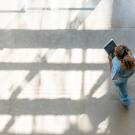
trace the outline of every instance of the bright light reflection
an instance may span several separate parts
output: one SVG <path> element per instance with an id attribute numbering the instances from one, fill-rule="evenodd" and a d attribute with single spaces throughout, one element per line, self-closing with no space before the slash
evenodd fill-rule
<path id="1" fill-rule="evenodd" d="M 68 24 L 69 26 L 71 21 L 74 25 L 73 29 L 104 29 L 109 29 L 111 28 L 112 8 L 113 3 L 112 5 L 113 0 L 83 0 L 45 0 L 19 0 L 21 1 L 15 0 L 1 0 L 0 3 L 0 10 L 5 10 L 5 12 L 1 12 L 0 15 L 1 20 L 0 24 L 0 28 L 3 29 L 32 29 L 36 30 L 43 29 L 56 29 L 54 30 L 61 29 L 69 29 Z M 95 9 L 90 12 L 90 10 L 76 10 L 78 11 L 72 10 L 54 10 L 59 8 L 91 8 Z M 23 8 L 25 12 L 10 12 L 10 10 L 13 11 L 24 11 L 22 10 Z M 46 11 L 48 10 L 43 10 L 43 8 L 45 9 L 47 8 L 52 10 Z M 14 14 L 13 18 L 11 16 Z M 82 22 L 84 22 L 83 25 L 82 24 L 81 26 Z"/>
<path id="2" fill-rule="evenodd" d="M 5 127 L 12 118 L 10 115 L 0 115 L 0 132 L 2 132 L 5 128 Z"/>
<path id="3" fill-rule="evenodd" d="M 0 10 L 15 10 L 19 8 L 17 8 L 18 4 L 17 0 L 11 0 L 13 1 L 9 0 L 1 0 L 0 3 Z M 8 3 L 8 4 L 7 5 L 7 3 Z"/>
<path id="4" fill-rule="evenodd" d="M 45 116 L 36 116 L 35 121 L 36 121 L 35 124 L 35 130 L 37 133 L 41 133 L 54 134 L 64 134 L 65 130 L 66 132 L 70 127 L 70 121 L 68 120 L 68 116 L 59 116 L 47 115 Z"/>
<path id="5" fill-rule="evenodd" d="M 90 94 L 92 90 L 93 92 L 93 89 L 92 89 L 96 84 L 97 86 L 97 82 L 100 77 L 103 73 L 105 71 L 99 70 L 92 71 L 88 70 L 90 71 L 84 71 L 84 85 L 83 83 L 84 87 L 84 93 L 82 93 L 86 96 Z M 95 89 L 94 90 L 95 92 Z"/>
<path id="6" fill-rule="evenodd" d="M 48 134 L 63 134 L 69 131 L 74 128 L 76 130 L 80 131 L 84 133 L 87 133 L 93 130 L 93 127 L 91 122 L 90 119 L 87 114 L 82 114 L 78 115 L 40 115 L 36 116 L 26 115 L 17 116 L 14 118 L 13 119 L 14 122 L 10 128 L 8 132 L 8 133 L 25 134 L 38 133 L 36 134 L 41 133 Z M 3 128 L 0 127 L 2 130 Z M 3 118 L 5 121 L 4 117 Z M 7 122 L 6 123 L 7 125 Z"/>
<path id="7" fill-rule="evenodd" d="M 0 78 L 1 82 L 4 82 L 1 84 L 2 92 L 4 89 L 4 93 L 1 94 L 0 97 L 4 99 L 8 99 L 13 92 L 19 88 L 21 91 L 18 98 L 26 98 L 26 97 L 31 99 L 38 98 L 47 98 L 51 99 L 60 98 L 70 98 L 74 100 L 77 100 L 82 98 L 82 96 L 90 94 L 91 90 L 96 84 L 99 78 L 103 72 L 102 70 L 85 71 L 77 70 L 68 71 L 68 69 L 66 70 L 41 70 L 36 72 L 34 71 L 26 71 L 20 70 L 22 71 L 16 70 L 12 71 L 8 70 L 8 71 L 1 70 L 0 73 Z M 68 49 L 63 48 L 53 49 L 43 48 L 35 49 L 31 48 L 27 49 L 26 48 L 20 49 L 11 49 L 5 48 L 0 50 L 0 62 L 8 63 L 9 62 L 13 63 L 15 67 L 16 62 L 17 63 L 21 63 L 25 64 L 30 63 L 42 63 L 46 64 L 54 63 L 53 67 L 55 68 L 55 63 L 60 65 L 60 64 L 67 63 L 75 64 L 77 63 L 81 68 L 81 64 L 86 63 L 104 63 L 105 61 L 105 56 L 106 54 L 103 49 L 87 49 L 86 52 L 82 49 L 78 48 Z M 107 91 L 106 88 L 108 82 L 105 82 L 99 87 L 104 89 L 105 90 L 101 92 L 98 88 L 96 91 L 93 95 L 93 97 L 99 98 L 106 94 Z M 31 79 L 27 80 L 27 75 Z M 5 86 L 5 81 L 7 82 Z"/>
<path id="8" fill-rule="evenodd" d="M 24 63 L 33 62 L 41 62 L 43 58 L 46 54 L 48 52 L 48 48 L 38 49 L 31 49 L 33 48 L 29 49 L 31 48 L 27 49 L 23 48 L 24 49 L 11 49 L 5 48 L 1 50 L 0 51 L 0 62 L 13 62 L 11 63 L 16 62 L 21 63 L 26 62 Z"/>
<path id="9" fill-rule="evenodd" d="M 96 133 L 99 134 L 109 133 L 109 130 L 107 131 L 109 123 L 109 117 L 108 117 L 98 125 L 98 128 Z"/>
<path id="10" fill-rule="evenodd" d="M 78 0 L 80 1 L 76 0 L 72 1 L 74 0 L 63 0 L 65 1 L 61 0 L 57 0 L 53 1 L 55 0 L 51 0 L 48 2 L 46 2 L 46 4 L 49 3 L 51 8 L 74 8 L 74 7 L 78 8 L 82 6 L 82 4 L 83 0 Z"/>
<path id="11" fill-rule="evenodd" d="M 87 116 L 89 115 L 83 114 L 79 116 L 81 117 L 78 118 L 78 128 L 85 133 L 86 131 L 86 133 L 92 131 L 93 129 L 93 127 L 89 117 Z"/>
<path id="12" fill-rule="evenodd" d="M 49 49 L 48 54 L 47 52 L 46 58 L 48 63 L 68 63 L 69 61 L 69 50 L 67 50 L 63 48 L 58 48 L 60 49 Z"/>
<path id="13" fill-rule="evenodd" d="M 71 63 L 82 63 L 83 61 L 83 50 L 81 49 L 76 49 L 78 48 L 75 49 L 71 49 Z"/>
<path id="14" fill-rule="evenodd" d="M 3 99 L 9 99 L 12 94 L 12 92 L 13 94 L 15 90 L 18 90 L 18 88 L 22 88 L 22 90 L 24 86 L 25 87 L 28 83 L 27 81 L 26 83 L 25 77 L 28 75 L 29 71 L 25 70 L 20 70 L 22 71 L 16 70 L 11 71 L 13 70 L 4 71 L 6 70 L 0 70 L 0 83 L 1 81 L 0 89 L 1 87 L 0 92 L 0 98 Z"/>
<path id="15" fill-rule="evenodd" d="M 30 99 L 41 98 L 53 99 L 60 98 L 69 98 L 75 100 L 77 100 L 81 98 L 82 79 L 82 72 L 80 71 L 51 71 L 41 70 L 41 71 L 34 75 L 32 79 L 29 81 L 28 82 L 24 81 L 20 84 L 20 86 L 22 89 L 22 90 L 18 97 L 16 98 L 21 99 L 26 98 Z M 30 73 L 32 74 L 31 71 Z"/>
<path id="16" fill-rule="evenodd" d="M 1 89 L 0 94 L 0 98 L 3 99 L 8 99 L 14 92 L 15 91 L 21 90 L 17 97 L 15 98 L 21 99 L 26 98 L 30 99 L 41 98 L 53 99 L 60 98 L 69 98 L 73 100 L 78 100 L 90 94 L 94 87 L 94 92 L 92 96 L 92 97 L 97 98 L 99 98 L 105 95 L 108 91 L 108 80 L 106 80 L 102 83 L 98 89 L 95 89 L 96 85 L 98 85 L 97 81 L 104 72 L 105 71 L 100 70 L 94 71 L 84 71 L 66 71 L 42 70 L 37 72 L 21 70 L 22 71 L 3 71 L 3 69 L 0 73 Z M 28 80 L 26 79 L 30 77 L 32 77 Z"/>
<path id="17" fill-rule="evenodd" d="M 41 97 L 53 99 L 62 97 L 74 99 L 80 99 L 81 94 L 82 78 L 82 72 L 80 71 L 41 71 L 40 74 L 41 79 L 40 86 L 41 93 L 37 96 Z"/>
<path id="18" fill-rule="evenodd" d="M 21 133 L 26 134 L 30 134 L 32 131 L 33 121 L 32 120 L 32 116 L 30 115 L 24 116 L 26 115 L 22 116 L 24 115 L 20 116 L 16 116 L 14 119 L 14 124 L 10 127 L 9 132 L 12 133 L 19 133 L 17 134 Z"/>
<path id="19" fill-rule="evenodd" d="M 27 48 L 19 49 L 11 49 L 5 48 L 1 50 L 0 51 L 0 62 L 9 62 L 28 63 L 33 63 L 37 62 L 37 63 L 41 62 L 54 63 L 90 63 L 99 63 L 97 64 L 104 63 L 108 63 L 107 55 L 104 49 L 86 49 L 86 53 L 83 49 L 78 48 L 68 49 L 63 48 L 53 49 L 44 48 L 40 49 L 31 49 L 33 48 L 25 49 Z"/>
<path id="20" fill-rule="evenodd" d="M 111 6 L 115 5 L 113 3 L 114 0 L 100 0 L 94 11 L 90 14 L 89 15 L 85 20 L 83 24 L 78 28 L 81 29 L 89 29 L 93 30 L 91 29 L 100 30 L 98 29 L 102 30 L 109 29 L 112 27 L 112 9 L 115 8 Z"/>
<path id="21" fill-rule="evenodd" d="M 106 53 L 104 50 L 105 49 L 87 49 L 86 52 L 85 56 L 86 54 L 86 63 L 107 63 L 108 61 Z"/>
<path id="22" fill-rule="evenodd" d="M 106 80 L 101 84 L 99 88 L 95 90 L 92 96 L 93 98 L 97 98 L 97 99 L 102 97 L 106 95 L 108 91 L 108 85 L 109 81 L 108 83 L 109 80 L 108 79 Z"/>

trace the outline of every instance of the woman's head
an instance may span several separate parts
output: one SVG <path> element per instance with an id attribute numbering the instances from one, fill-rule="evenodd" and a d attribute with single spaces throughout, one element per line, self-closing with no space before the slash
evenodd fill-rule
<path id="1" fill-rule="evenodd" d="M 134 61 L 135 63 L 135 60 L 132 56 L 132 52 L 131 51 L 127 46 L 123 45 L 117 45 L 119 46 L 115 47 L 115 54 L 117 58 L 121 61 L 122 67 L 124 69 L 132 69 L 135 65 Z"/>

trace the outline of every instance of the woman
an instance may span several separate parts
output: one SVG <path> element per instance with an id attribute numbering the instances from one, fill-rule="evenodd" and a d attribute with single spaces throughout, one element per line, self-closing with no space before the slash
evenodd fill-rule
<path id="1" fill-rule="evenodd" d="M 111 70 L 112 79 L 118 91 L 119 97 L 122 104 L 123 105 L 127 107 L 130 107 L 131 103 L 131 98 L 132 97 L 128 96 L 128 88 L 127 86 L 128 78 L 132 76 L 135 71 L 135 54 L 132 54 L 131 50 L 126 46 L 124 45 L 117 45 L 119 46 L 115 47 L 115 57 L 112 59 L 109 55 L 108 59 L 109 57 L 110 72 Z"/>

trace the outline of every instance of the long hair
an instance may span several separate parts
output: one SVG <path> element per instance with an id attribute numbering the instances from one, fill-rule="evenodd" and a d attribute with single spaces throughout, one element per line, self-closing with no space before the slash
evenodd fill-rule
<path id="1" fill-rule="evenodd" d="M 133 56 L 132 55 L 131 51 L 127 46 L 123 45 L 118 45 L 115 49 L 115 54 L 117 58 L 121 61 L 122 69 L 128 70 L 129 69 L 133 69 L 135 66 L 135 60 Z"/>

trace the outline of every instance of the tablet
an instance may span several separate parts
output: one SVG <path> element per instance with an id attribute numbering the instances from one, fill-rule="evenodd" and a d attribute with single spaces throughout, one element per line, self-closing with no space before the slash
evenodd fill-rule
<path id="1" fill-rule="evenodd" d="M 113 39 L 110 39 L 104 46 L 105 51 L 109 54 L 108 55 L 112 56 L 113 59 L 115 55 L 114 52 L 115 47 L 117 46 Z"/>

